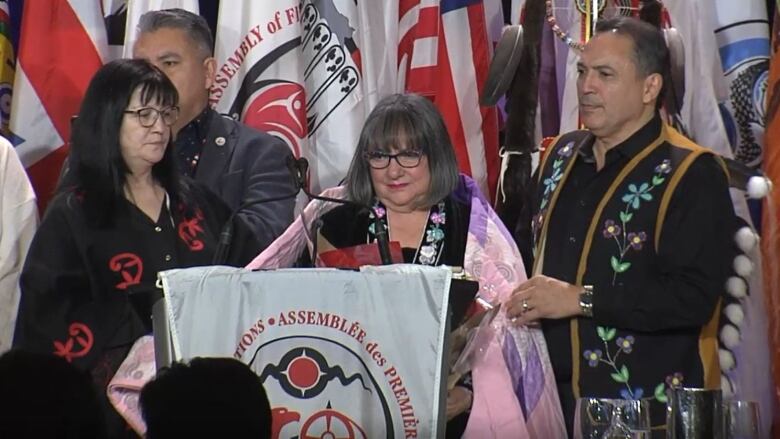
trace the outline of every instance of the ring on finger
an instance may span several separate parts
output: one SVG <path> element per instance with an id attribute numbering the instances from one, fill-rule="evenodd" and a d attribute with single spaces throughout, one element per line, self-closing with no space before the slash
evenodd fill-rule
<path id="1" fill-rule="evenodd" d="M 522 312 L 525 313 L 529 311 L 529 305 L 527 299 L 523 299 L 522 304 Z"/>

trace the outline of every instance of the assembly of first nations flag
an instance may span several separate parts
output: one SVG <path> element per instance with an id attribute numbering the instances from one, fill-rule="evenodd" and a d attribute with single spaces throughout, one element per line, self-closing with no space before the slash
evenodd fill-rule
<path id="1" fill-rule="evenodd" d="M 451 278 L 450 269 L 407 265 L 388 267 L 367 267 L 358 272 L 329 269 L 294 269 L 260 272 L 224 267 L 205 267 L 165 271 L 161 275 L 165 295 L 174 360 L 207 356 L 233 357 L 246 363 L 258 374 L 268 394 L 274 417 L 273 438 L 314 437 L 355 438 L 436 437 L 442 435 L 444 426 L 437 423 L 444 405 L 441 385 L 446 329 L 447 299 Z"/>

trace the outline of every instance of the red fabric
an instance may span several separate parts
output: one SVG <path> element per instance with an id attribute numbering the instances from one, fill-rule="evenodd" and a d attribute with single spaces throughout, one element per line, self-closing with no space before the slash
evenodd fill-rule
<path id="1" fill-rule="evenodd" d="M 83 95 L 92 76 L 102 64 L 98 51 L 70 4 L 67 0 L 25 1 L 21 29 L 18 61 L 52 122 L 58 134 L 65 142 L 61 145 L 46 145 L 60 147 L 29 168 L 29 174 L 38 197 L 39 208 L 42 212 L 54 190 L 64 159 L 67 155 L 67 144 L 70 134 L 70 118 L 78 112 Z M 95 7 L 99 9 L 100 3 L 95 1 Z"/>
<path id="2" fill-rule="evenodd" d="M 319 254 L 319 259 L 326 267 L 347 268 L 357 269 L 365 265 L 382 265 L 377 244 L 371 243 L 323 252 Z M 391 258 L 394 263 L 403 263 L 403 256 L 400 244 L 395 240 L 390 243 L 390 252 Z"/>
<path id="3" fill-rule="evenodd" d="M 406 56 L 406 65 L 404 90 L 429 97 L 441 112 L 455 149 L 460 171 L 477 179 L 486 181 L 489 199 L 494 199 L 500 167 L 498 136 L 498 113 L 494 107 L 479 107 L 480 132 L 469 133 L 466 117 L 475 117 L 461 111 L 462 108 L 469 108 L 473 101 L 463 96 L 471 98 L 480 96 L 486 77 L 492 54 L 483 1 L 473 1 L 443 12 L 437 7 L 426 7 L 419 9 L 416 23 L 400 38 L 398 51 L 399 63 Z M 460 81 L 453 74 L 453 69 L 464 68 L 455 64 L 454 57 L 447 49 L 448 38 L 458 46 L 460 58 L 463 51 L 467 53 L 476 77 L 472 80 Z M 418 60 L 429 60 L 429 65 L 409 66 L 417 48 L 413 45 L 418 39 L 437 37 L 435 53 L 418 54 Z M 468 18 L 468 29 L 454 28 L 450 29 L 442 18 L 446 14 L 465 14 Z M 419 0 L 403 0 L 399 12 L 401 18 L 415 6 L 419 6 Z M 485 158 L 485 170 L 472 163 L 470 157 Z"/>

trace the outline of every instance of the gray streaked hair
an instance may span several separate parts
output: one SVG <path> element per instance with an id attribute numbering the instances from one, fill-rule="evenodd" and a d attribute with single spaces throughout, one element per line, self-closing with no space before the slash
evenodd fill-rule
<path id="1" fill-rule="evenodd" d="M 393 94 L 382 99 L 370 113 L 362 129 L 345 181 L 348 195 L 351 200 L 364 205 L 370 205 L 375 195 L 370 174 L 370 167 L 365 158 L 366 153 L 377 151 L 388 152 L 393 150 L 410 149 L 422 151 L 427 158 L 430 175 L 430 185 L 424 201 L 428 207 L 437 203 L 456 190 L 459 179 L 457 161 L 451 141 L 440 113 L 428 99 L 414 94 Z"/>
<path id="2" fill-rule="evenodd" d="M 194 43 L 202 50 L 204 57 L 213 56 L 214 40 L 208 24 L 204 18 L 189 11 L 177 8 L 146 12 L 142 15 L 139 21 L 138 28 L 139 33 L 143 33 L 154 32 L 161 29 L 170 28 L 183 30 Z"/>

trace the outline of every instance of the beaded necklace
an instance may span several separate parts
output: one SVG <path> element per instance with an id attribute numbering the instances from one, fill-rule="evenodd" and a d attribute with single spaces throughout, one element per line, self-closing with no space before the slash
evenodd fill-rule
<path id="1" fill-rule="evenodd" d="M 412 262 L 413 264 L 426 265 L 436 265 L 439 261 L 443 252 L 445 234 L 444 227 L 446 220 L 445 204 L 443 200 L 431 207 L 427 220 L 426 226 Z M 376 240 L 374 218 L 378 217 L 383 228 L 389 233 L 389 224 L 386 209 L 380 201 L 376 200 L 369 215 L 370 223 L 368 227 L 367 242 L 372 242 Z"/>

